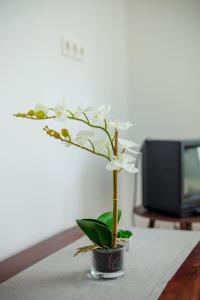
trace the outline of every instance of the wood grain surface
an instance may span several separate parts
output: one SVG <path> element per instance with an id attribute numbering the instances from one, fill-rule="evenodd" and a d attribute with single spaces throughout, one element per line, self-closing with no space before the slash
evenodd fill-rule
<path id="1" fill-rule="evenodd" d="M 179 269 L 168 283 L 164 290 L 163 291 L 159 299 L 160 300 L 200 300 L 200 241 L 195 248 L 193 250 Z"/>

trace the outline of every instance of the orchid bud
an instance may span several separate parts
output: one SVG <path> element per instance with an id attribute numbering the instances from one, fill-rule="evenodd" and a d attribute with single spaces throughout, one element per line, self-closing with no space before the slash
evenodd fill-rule
<path id="1" fill-rule="evenodd" d="M 66 128 L 62 128 L 64 129 L 61 129 L 61 133 L 63 137 L 69 137 L 70 136 L 69 132 Z"/>
<path id="2" fill-rule="evenodd" d="M 60 138 L 60 134 L 59 133 L 55 131 L 53 134 L 54 138 L 59 139 Z"/>
<path id="3" fill-rule="evenodd" d="M 28 115 L 25 113 L 16 113 L 18 114 L 14 114 L 14 116 L 19 117 L 26 117 Z"/>
<path id="4" fill-rule="evenodd" d="M 27 114 L 32 117 L 35 115 L 35 111 L 33 110 L 29 110 Z"/>
<path id="5" fill-rule="evenodd" d="M 46 115 L 43 111 L 37 111 L 39 112 L 35 112 L 37 113 L 35 114 L 37 118 L 42 119 L 44 119 Z"/>

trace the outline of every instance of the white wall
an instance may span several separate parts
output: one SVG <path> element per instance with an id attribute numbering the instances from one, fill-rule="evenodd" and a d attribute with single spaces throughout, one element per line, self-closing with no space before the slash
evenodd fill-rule
<path id="1" fill-rule="evenodd" d="M 147 137 L 154 138 L 176 139 L 177 138 L 200 138 L 200 120 L 199 116 L 200 104 L 200 1 L 192 0 L 128 0 L 128 56 L 129 66 L 128 70 L 129 90 L 129 118 L 134 120 L 135 126 L 131 131 L 131 135 L 140 143 Z M 130 184 L 127 184 L 128 190 L 127 192 L 130 196 L 132 192 L 131 178 L 129 177 Z M 138 202 L 142 201 L 139 196 Z M 137 226 L 141 223 L 137 221 Z"/>
<path id="2" fill-rule="evenodd" d="M 87 101 L 96 106 L 105 103 L 113 105 L 113 117 L 123 107 L 127 99 L 124 92 L 126 84 L 126 17 L 125 2 L 121 0 L 60 0 L 54 1 L 0 0 L 0 35 L 1 39 L 0 56 L 0 99 L 1 103 L 0 120 L 1 131 L 0 180 L 1 184 L 0 193 L 0 259 L 3 259 L 41 240 L 75 224 L 75 219 L 82 217 L 94 217 L 103 211 L 111 208 L 112 187 L 111 182 L 111 174 L 104 169 L 105 162 L 100 159 L 95 159 L 88 154 L 74 149 L 67 149 L 55 141 L 48 138 L 42 131 L 42 127 L 47 122 L 32 122 L 12 117 L 12 113 L 26 110 L 33 104 L 39 101 L 47 104 L 54 105 L 64 96 L 72 98 L 72 105 L 81 104 Z M 61 56 L 60 47 L 60 38 L 63 34 L 72 38 L 76 41 L 82 43 L 85 48 L 85 60 L 83 64 Z M 123 117 L 127 113 L 123 110 Z"/>
<path id="3" fill-rule="evenodd" d="M 199 114 L 200 104 L 200 61 L 199 57 L 200 49 L 200 2 L 195 0 L 129 0 L 128 3 L 128 10 L 129 16 L 128 21 L 129 43 L 128 47 L 129 53 L 129 103 L 132 108 L 130 116 L 132 116 L 136 124 L 134 132 L 137 139 L 141 142 L 145 137 L 168 138 L 185 138 L 200 137 L 200 132 L 199 128 L 200 122 Z"/>
<path id="4" fill-rule="evenodd" d="M 166 138 L 199 137 L 199 124 L 200 68 L 199 1 L 191 0 L 66 0 L 50 1 L 0 0 L 0 35 L 1 39 L 0 58 L 0 99 L 1 103 L 0 120 L 1 131 L 0 180 L 0 241 L 0 259 L 7 257 L 51 235 L 75 224 L 75 218 L 95 216 L 99 213 L 111 207 L 111 174 L 104 170 L 104 162 L 100 159 L 95 159 L 88 154 L 74 149 L 67 149 L 44 135 L 41 129 L 43 124 L 13 118 L 10 114 L 29 108 L 33 103 L 40 101 L 53 105 L 65 95 L 70 97 L 74 105 L 84 103 L 86 99 L 92 104 L 110 103 L 114 106 L 112 115 L 133 121 L 134 126 L 127 135 L 140 143 L 146 137 Z M 86 51 L 85 63 L 79 63 L 60 56 L 60 37 L 63 33 L 83 43 Z M 120 205 L 123 209 L 124 217 L 123 224 L 130 225 L 133 187 L 133 176 L 124 173 L 120 179 Z"/>

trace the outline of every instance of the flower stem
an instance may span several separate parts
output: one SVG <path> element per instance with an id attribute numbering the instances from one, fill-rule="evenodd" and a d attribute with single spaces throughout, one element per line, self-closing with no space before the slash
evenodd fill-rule
<path id="1" fill-rule="evenodd" d="M 48 118 L 48 116 L 41 118 L 32 117 L 25 114 L 23 115 L 25 116 L 21 116 L 20 114 L 12 114 L 16 117 L 27 118 L 27 119 L 36 120 L 41 120 L 39 121 L 43 120 L 54 119 L 57 117 L 53 116 L 49 116 Z"/>
<path id="2" fill-rule="evenodd" d="M 85 117 L 88 123 L 89 126 L 90 122 L 86 114 L 86 113 L 83 112 L 83 114 Z"/>
<path id="3" fill-rule="evenodd" d="M 77 147 L 85 150 L 89 152 L 98 156 L 104 157 L 105 158 L 110 161 L 110 158 L 106 155 L 95 151 L 94 144 L 89 140 L 88 140 L 90 143 L 92 147 L 92 149 L 90 149 L 84 146 L 78 145 L 80 144 L 74 143 L 75 142 L 71 141 L 71 138 L 68 140 L 62 138 L 60 134 L 53 129 L 49 129 L 48 126 L 45 126 L 43 129 L 48 135 L 54 137 L 55 139 L 55 132 L 57 135 L 56 139 L 58 139 L 63 142 L 69 144 L 73 145 Z"/>
<path id="4" fill-rule="evenodd" d="M 63 138 L 62 141 L 68 143 L 77 147 L 85 150 L 89 152 L 98 156 L 101 156 L 105 158 L 110 161 L 109 157 L 101 153 L 97 152 L 96 151 L 80 145 L 75 143 L 71 141 L 65 141 Z"/>
<path id="5" fill-rule="evenodd" d="M 113 220 L 112 237 L 113 237 L 112 242 L 112 246 L 113 248 L 116 247 L 117 237 L 117 232 L 118 214 L 118 174 L 117 170 L 114 170 L 113 173 Z M 114 154 L 117 158 L 118 154 L 118 132 L 116 128 L 115 130 L 115 141 L 114 150 Z"/>
<path id="6" fill-rule="evenodd" d="M 114 154 L 114 147 L 112 139 L 110 134 L 107 129 L 107 124 L 105 127 L 105 128 L 101 126 L 91 124 L 91 123 L 81 118 L 74 117 L 70 116 L 68 116 L 68 118 L 74 120 L 82 122 L 88 125 L 89 127 L 96 128 L 103 130 L 107 135 L 109 139 L 113 152 Z M 84 114 L 85 116 L 86 118 L 86 114 Z M 104 123 L 106 124 L 108 123 Z"/>
<path id="7" fill-rule="evenodd" d="M 88 139 L 88 141 L 92 147 L 93 152 L 95 153 L 95 149 L 94 145 L 90 139 Z"/>

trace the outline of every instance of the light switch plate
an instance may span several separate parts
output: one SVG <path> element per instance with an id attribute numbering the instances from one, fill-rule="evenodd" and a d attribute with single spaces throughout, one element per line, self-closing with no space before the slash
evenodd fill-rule
<path id="1" fill-rule="evenodd" d="M 63 56 L 74 59 L 78 61 L 83 62 L 84 60 L 85 54 L 85 50 L 83 46 L 79 43 L 71 39 L 67 38 L 63 36 L 61 38 L 61 52 Z"/>

